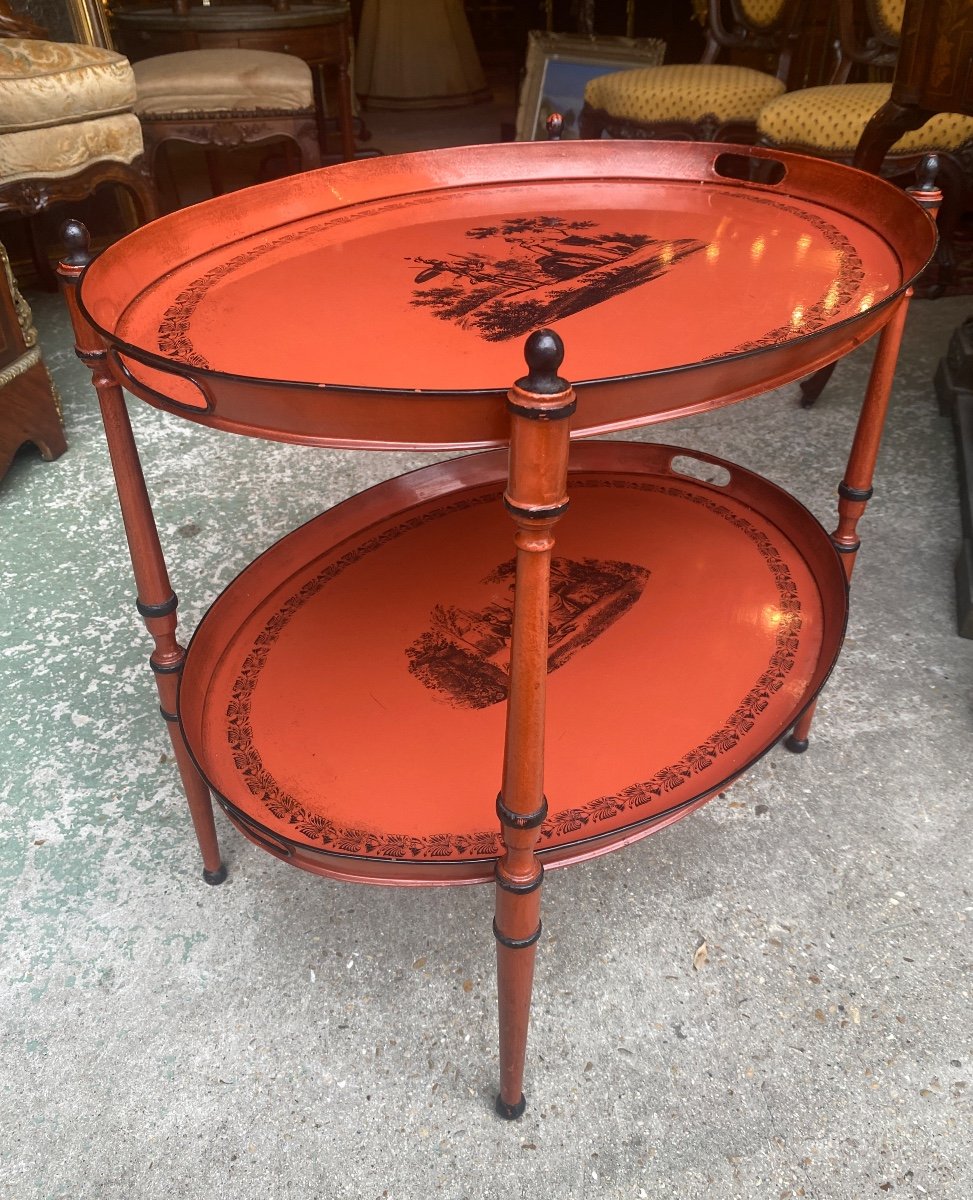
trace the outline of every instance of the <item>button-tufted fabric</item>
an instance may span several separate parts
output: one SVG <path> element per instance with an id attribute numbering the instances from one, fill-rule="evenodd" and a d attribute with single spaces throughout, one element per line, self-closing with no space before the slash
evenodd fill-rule
<path id="1" fill-rule="evenodd" d="M 290 54 L 246 49 L 187 50 L 148 59 L 133 64 L 138 92 L 135 110 L 142 117 L 193 112 L 219 112 L 310 109 L 314 103 L 311 70 L 304 61 Z"/>
<path id="2" fill-rule="evenodd" d="M 784 8 L 785 0 L 740 0 L 740 7 L 749 23 L 761 29 L 765 29 L 775 24 L 780 18 Z"/>
<path id="3" fill-rule="evenodd" d="M 777 145 L 828 153 L 853 154 L 868 120 L 890 98 L 891 84 L 876 83 L 839 85 L 810 88 L 790 93 L 772 101 L 761 111 L 757 124 L 758 134 L 765 140 Z M 905 134 L 893 147 L 891 153 L 920 153 L 927 150 L 954 150 L 973 138 L 973 117 L 938 113 L 919 129 Z"/>
<path id="4" fill-rule="evenodd" d="M 674 64 L 618 72 L 589 81 L 585 91 L 585 101 L 592 108 L 604 110 L 614 117 L 646 123 L 685 121 L 692 122 L 712 115 L 722 122 L 755 120 L 762 107 L 785 91 L 784 83 L 772 76 L 744 67 L 716 64 L 678 65 Z"/>
<path id="5" fill-rule="evenodd" d="M 894 40 L 898 38 L 901 32 L 904 15 L 905 0 L 870 0 L 871 13 L 874 24 L 888 37 Z"/>
<path id="6" fill-rule="evenodd" d="M 131 66 L 122 55 L 98 47 L 13 38 L 0 40 L 0 134 L 36 129 L 121 113 L 131 109 L 135 99 L 135 82 Z"/>

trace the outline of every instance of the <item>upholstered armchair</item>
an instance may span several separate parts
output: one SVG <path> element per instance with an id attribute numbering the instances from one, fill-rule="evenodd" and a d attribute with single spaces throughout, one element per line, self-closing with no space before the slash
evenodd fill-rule
<path id="1" fill-rule="evenodd" d="M 123 187 L 133 199 L 139 223 L 153 218 L 157 211 L 154 191 L 143 169 L 141 128 L 134 113 L 135 83 L 131 66 L 122 55 L 99 47 L 51 42 L 36 36 L 43 31 L 13 15 L 4 0 L 0 0 L 0 212 L 14 210 L 30 218 L 58 202 L 83 200 L 104 183 Z M 35 247 L 35 258 L 44 258 Z"/>

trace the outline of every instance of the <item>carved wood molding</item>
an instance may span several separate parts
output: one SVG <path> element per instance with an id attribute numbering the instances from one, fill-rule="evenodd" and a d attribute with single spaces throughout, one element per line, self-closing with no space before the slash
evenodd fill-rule
<path id="1" fill-rule="evenodd" d="M 114 183 L 127 189 L 136 199 L 143 220 L 153 219 L 159 211 L 153 185 L 147 173 L 144 156 L 139 156 L 130 164 L 108 161 L 93 163 L 72 175 L 61 177 L 38 177 L 0 184 L 0 211 L 17 211 L 26 215 L 36 215 L 55 203 L 85 199 L 104 183 Z"/>
<path id="2" fill-rule="evenodd" d="M 757 137 L 755 124 L 738 121 L 727 122 L 712 113 L 703 115 L 697 121 L 641 122 L 611 115 L 606 110 L 590 108 L 586 103 L 579 117 L 579 130 L 583 138 L 600 138 L 603 132 L 613 139 L 679 140 L 753 143 Z"/>
<path id="3" fill-rule="evenodd" d="M 34 346 L 19 358 L 12 363 L 0 370 L 0 388 L 4 387 L 18 377 L 24 374 L 31 368 L 41 362 L 41 352 L 39 347 Z"/>

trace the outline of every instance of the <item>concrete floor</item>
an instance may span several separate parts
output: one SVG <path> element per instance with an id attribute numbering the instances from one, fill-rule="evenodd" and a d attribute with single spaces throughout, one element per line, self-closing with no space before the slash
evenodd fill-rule
<path id="1" fill-rule="evenodd" d="M 45 352 L 63 396 L 70 451 L 53 465 L 23 453 L 0 485 L 1 662 L 5 736 L 0 746 L 0 878 L 4 894 L 0 1068 L 0 1196 L 7 1200 L 169 1200 L 173 1198 L 678 1197 L 682 1200 L 852 1200 L 883 1195 L 959 1200 L 971 1197 L 970 815 L 973 646 L 955 636 L 951 569 L 959 537 L 952 435 L 932 396 L 931 378 L 953 328 L 971 312 L 969 299 L 914 303 L 858 570 L 847 646 L 822 702 L 810 752 L 797 758 L 778 748 L 701 813 L 629 849 L 548 877 L 528 1065 L 529 1111 L 518 1124 L 500 1123 L 490 1108 L 497 1078 L 491 889 L 366 889 L 307 876 L 263 855 L 220 822 L 230 877 L 220 889 L 205 886 L 146 663 L 149 646 L 133 606 L 128 562 L 95 402 L 56 297 L 32 296 Z M 312 451 L 214 434 L 130 403 L 187 632 L 223 585 L 263 547 L 335 500 L 426 459 L 420 455 Z M 868 347 L 843 363 L 815 411 L 800 410 L 793 389 L 652 432 L 738 461 L 789 487 L 828 525 L 868 365 Z"/>

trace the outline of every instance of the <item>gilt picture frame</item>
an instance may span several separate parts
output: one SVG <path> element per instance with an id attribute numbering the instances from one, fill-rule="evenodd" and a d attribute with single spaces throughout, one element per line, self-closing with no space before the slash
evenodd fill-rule
<path id="1" fill-rule="evenodd" d="M 80 43 L 111 49 L 114 47 L 110 31 L 107 12 L 102 0 L 65 0 L 75 40 Z"/>
<path id="2" fill-rule="evenodd" d="M 621 70 L 661 65 L 665 51 L 665 43 L 659 39 L 553 33 L 535 30 L 529 32 L 525 73 L 519 99 L 515 135 L 517 141 L 542 140 L 546 137 L 545 123 L 551 112 L 559 112 L 564 119 L 562 139 L 578 139 L 578 119 L 584 99 L 585 84 L 598 76 Z"/>

